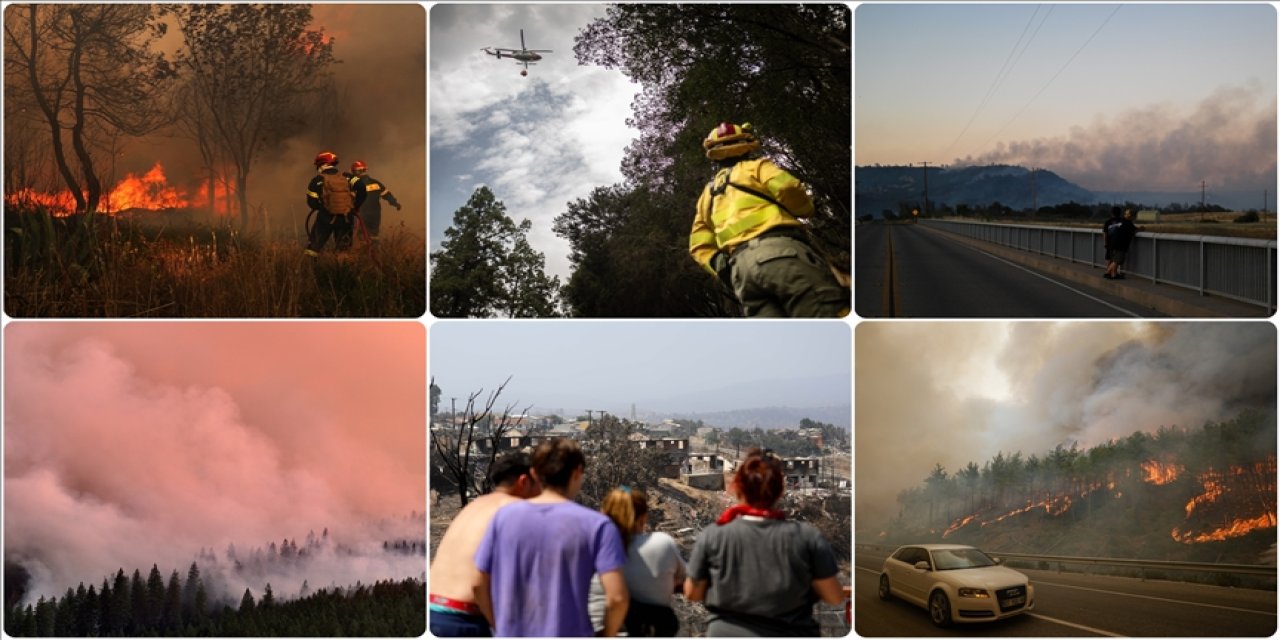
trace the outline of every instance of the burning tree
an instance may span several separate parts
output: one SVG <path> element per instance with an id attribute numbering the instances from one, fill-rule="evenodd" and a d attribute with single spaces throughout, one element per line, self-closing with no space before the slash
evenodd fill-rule
<path id="1" fill-rule="evenodd" d="M 327 68 L 334 63 L 333 40 L 321 30 L 308 30 L 312 17 L 309 5 L 277 4 L 176 4 L 164 6 L 165 14 L 175 20 L 181 30 L 185 46 L 176 55 L 185 87 L 179 95 L 179 111 L 185 130 L 195 139 L 212 173 L 219 162 L 225 159 L 234 169 L 234 187 L 242 223 L 248 220 L 247 184 L 254 164 L 261 154 L 300 132 L 307 125 L 309 118 L 326 100 Z"/>
<path id="2" fill-rule="evenodd" d="M 53 157 L 54 168 L 69 191 L 78 212 L 96 212 L 103 194 L 99 162 L 102 156 L 114 152 L 120 135 L 142 136 L 168 123 L 168 109 L 164 99 L 174 73 L 162 55 L 151 50 L 152 43 L 165 32 L 149 5 L 129 4 L 57 5 L 28 5 L 7 7 L 5 23 L 6 132 L 34 126 L 45 127 Z"/>

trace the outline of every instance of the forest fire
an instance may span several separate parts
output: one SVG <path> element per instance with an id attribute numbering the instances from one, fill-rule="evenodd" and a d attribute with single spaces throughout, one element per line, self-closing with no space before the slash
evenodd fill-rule
<path id="1" fill-rule="evenodd" d="M 1062 494 L 1037 501 L 1029 502 L 1023 506 L 1001 514 L 990 519 L 980 521 L 979 526 L 983 527 L 1000 522 L 1009 518 L 1038 509 L 1043 508 L 1046 514 L 1053 516 L 1060 516 L 1069 510 L 1073 502 L 1072 494 Z M 977 512 L 957 519 L 943 532 L 943 538 L 968 525 L 979 517 Z M 1089 485 L 1079 494 L 1079 498 L 1085 498 L 1091 493 L 1104 487 L 1103 483 L 1098 482 Z M 1106 483 L 1107 489 L 1115 489 L 1114 481 Z"/>
<path id="2" fill-rule="evenodd" d="M 130 173 L 103 194 L 99 207 L 100 212 L 112 214 L 132 209 L 150 210 L 154 211 L 189 207 L 191 204 L 184 189 L 169 185 L 162 164 L 156 163 L 150 170 L 140 176 Z M 54 216 L 67 216 L 76 212 L 76 202 L 70 191 L 54 193 L 42 193 L 26 187 L 5 196 L 6 205 L 17 207 L 37 207 L 45 209 Z"/>
<path id="3" fill-rule="evenodd" d="M 1276 457 L 1270 456 L 1264 461 L 1257 462 L 1250 466 L 1231 465 L 1226 473 L 1210 469 L 1199 476 L 1203 492 L 1191 498 L 1185 507 L 1187 521 L 1194 517 L 1223 524 L 1205 532 L 1195 532 L 1192 526 L 1174 528 L 1170 533 L 1174 540 L 1188 544 L 1225 540 L 1245 535 L 1255 530 L 1276 527 Z"/>
<path id="4" fill-rule="evenodd" d="M 1146 475 L 1144 481 L 1150 484 L 1159 485 L 1164 485 L 1176 480 L 1185 469 L 1181 465 L 1161 463 L 1155 460 L 1150 460 L 1140 464 Z"/>

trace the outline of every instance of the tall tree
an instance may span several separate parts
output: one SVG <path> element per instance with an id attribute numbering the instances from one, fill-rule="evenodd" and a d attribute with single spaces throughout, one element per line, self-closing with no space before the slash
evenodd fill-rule
<path id="1" fill-rule="evenodd" d="M 164 25 L 156 20 L 151 4 L 26 4 L 7 8 L 5 22 L 5 102 L 29 106 L 14 123 L 6 119 L 6 128 L 40 126 L 46 129 L 57 173 L 75 200 L 78 212 L 97 212 L 103 193 L 101 162 L 120 135 L 142 136 L 168 123 L 169 108 L 165 100 L 174 73 L 164 57 L 150 48 L 153 42 L 164 34 Z"/>
<path id="2" fill-rule="evenodd" d="M 439 250 L 431 254 L 431 311 L 438 317 L 546 317 L 555 315 L 560 284 L 558 277 L 548 277 L 543 268 L 543 256 L 532 249 L 526 238 L 533 224 L 527 219 L 517 224 L 507 215 L 505 206 L 488 187 L 481 186 L 473 193 L 466 204 L 455 212 L 452 225 L 445 230 L 446 239 Z"/>
<path id="3" fill-rule="evenodd" d="M 323 30 L 308 29 L 312 19 L 310 4 L 173 4 L 164 6 L 165 13 L 173 18 L 182 32 L 184 47 L 175 55 L 189 87 L 181 96 L 200 104 L 187 106 L 186 116 L 202 120 L 200 135 L 208 137 L 208 144 L 233 164 L 234 184 L 242 222 L 248 221 L 248 179 L 260 155 L 301 131 L 307 124 L 309 115 L 322 101 L 317 98 L 330 85 L 326 83 L 326 71 L 335 61 L 332 53 L 333 41 Z"/>
<path id="4" fill-rule="evenodd" d="M 130 616 L 130 597 L 129 582 L 122 568 L 117 571 L 112 582 L 111 597 L 111 605 L 104 615 L 103 622 L 104 627 L 103 631 L 104 635 L 113 636 L 124 636 L 128 627 Z"/>
<path id="5" fill-rule="evenodd" d="M 183 609 L 181 580 L 178 571 L 174 570 L 171 574 L 165 593 L 161 624 L 161 628 L 171 634 L 176 634 L 182 630 L 183 621 L 182 610 Z"/>
<path id="6" fill-rule="evenodd" d="M 812 188 L 816 211 L 808 226 L 816 247 L 844 271 L 849 271 L 851 226 L 851 11 L 842 5 L 619 4 L 608 7 L 605 17 L 590 23 L 575 40 L 577 61 L 620 70 L 642 86 L 629 122 L 642 133 L 626 150 L 622 170 L 627 182 L 614 187 L 615 193 L 598 192 L 566 217 L 584 220 L 595 236 L 572 238 L 572 230 L 557 228 L 583 254 L 566 293 L 575 310 L 590 291 L 672 289 L 670 282 L 656 280 L 659 274 L 696 272 L 685 252 L 695 203 L 713 169 L 702 154 L 701 139 L 720 121 L 753 122 L 766 153 Z M 734 307 L 718 302 L 714 281 L 704 277 L 697 286 L 681 282 L 691 300 L 661 315 L 733 315 Z M 641 196 L 594 220 L 583 215 L 586 205 L 607 206 L 632 194 Z M 593 283 L 599 272 L 628 284 Z M 585 268 L 592 273 L 575 282 Z"/>
<path id="7" fill-rule="evenodd" d="M 734 315 L 737 300 L 690 259 L 687 250 L 693 208 L 672 195 L 644 186 L 616 186 L 598 187 L 586 197 L 569 203 L 565 212 L 556 217 L 553 228 L 556 234 L 569 241 L 571 247 L 570 260 L 573 271 L 564 289 L 564 298 L 571 315 L 582 317 L 700 317 Z M 688 217 L 671 214 L 682 209 L 689 212 Z"/>
<path id="8" fill-rule="evenodd" d="M 146 581 L 146 623 L 149 628 L 156 628 L 160 623 L 163 615 L 165 602 L 165 582 L 157 567 L 154 563 Z"/>

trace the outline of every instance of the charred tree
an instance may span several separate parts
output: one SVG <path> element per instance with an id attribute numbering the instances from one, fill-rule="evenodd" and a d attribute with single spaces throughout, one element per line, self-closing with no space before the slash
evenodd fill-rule
<path id="1" fill-rule="evenodd" d="M 165 6 L 163 12 L 175 20 L 182 32 L 184 46 L 175 56 L 189 89 L 182 94 L 184 119 L 191 133 L 191 119 L 199 121 L 195 133 L 227 160 L 234 171 L 234 189 L 242 225 L 248 222 L 249 210 L 247 195 L 249 176 L 261 154 L 307 128 L 312 115 L 324 101 L 328 68 L 337 61 L 333 56 L 333 40 L 322 30 L 308 29 L 312 19 L 309 5 L 175 4 Z"/>
<path id="2" fill-rule="evenodd" d="M 151 44 L 166 32 L 149 5 L 123 4 L 88 5 L 14 5 L 5 21 L 6 102 L 20 104 L 13 127 L 37 125 L 46 129 L 55 171 L 75 199 L 77 212 L 95 212 L 104 193 L 97 159 L 110 153 L 105 149 L 118 135 L 143 136 L 169 123 L 169 109 L 163 100 L 174 74 L 165 57 L 151 50 Z"/>

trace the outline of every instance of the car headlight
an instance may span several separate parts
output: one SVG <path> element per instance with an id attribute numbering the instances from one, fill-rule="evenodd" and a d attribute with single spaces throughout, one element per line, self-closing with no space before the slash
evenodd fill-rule
<path id="1" fill-rule="evenodd" d="M 989 598 L 990 594 L 984 589 L 966 588 L 961 588 L 957 590 L 959 596 L 965 598 Z"/>

